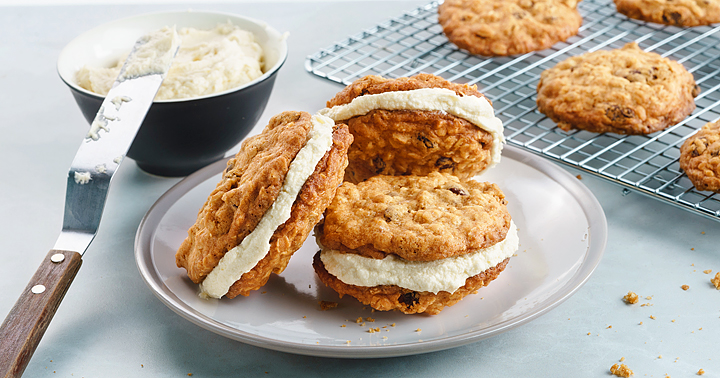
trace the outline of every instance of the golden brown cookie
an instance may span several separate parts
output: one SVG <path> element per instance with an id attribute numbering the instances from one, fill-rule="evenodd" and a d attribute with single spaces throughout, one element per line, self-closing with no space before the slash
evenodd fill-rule
<path id="1" fill-rule="evenodd" d="M 716 0 L 614 0 L 618 12 L 622 13 L 631 18 L 651 22 L 682 27 L 688 27 L 704 25 L 720 22 L 720 1 Z"/>
<path id="2" fill-rule="evenodd" d="M 566 59 L 542 73 L 537 89 L 537 101 L 538 109 L 558 124 L 562 130 L 581 129 L 597 133 L 608 132 L 623 134 L 648 134 L 664 129 L 681 121 L 695 109 L 694 98 L 699 92 L 692 75 L 681 64 L 651 52 L 643 52 L 634 41 L 619 49 L 608 51 L 597 51 Z"/>
<path id="3" fill-rule="evenodd" d="M 320 113 L 347 124 L 355 139 L 348 153 L 349 159 L 345 180 L 356 183 L 376 175 L 426 175 L 431 172 L 451 173 L 462 178 L 470 178 L 499 162 L 503 140 L 502 123 L 493 115 L 491 103 L 473 86 L 452 83 L 434 75 L 420 74 L 416 76 L 396 79 L 387 79 L 377 76 L 367 76 L 354 82 L 336 95 Z M 470 115 L 454 114 L 449 110 L 455 104 L 463 105 L 453 107 Z M 353 113 L 350 109 L 363 109 Z"/>
<path id="4" fill-rule="evenodd" d="M 310 114 L 303 112 L 284 112 L 272 118 L 261 134 L 247 139 L 235 157 L 229 161 L 220 181 L 199 212 L 196 223 L 189 229 L 187 237 L 176 254 L 177 265 L 186 269 L 189 277 L 196 283 L 202 283 L 227 252 L 237 246 L 253 231 L 278 197 L 292 162 L 311 137 L 313 128 Z M 265 284 L 271 273 L 279 273 L 283 271 L 290 257 L 302 244 L 334 196 L 335 190 L 341 183 L 347 161 L 347 150 L 353 139 L 345 125 L 336 124 L 332 132 L 332 146 L 320 160 L 312 173 L 302 186 L 292 206 L 289 219 L 275 230 L 270 241 L 270 249 L 267 255 L 233 284 L 226 296 L 232 298 L 238 295 L 247 295 Z"/>
<path id="5" fill-rule="evenodd" d="M 703 191 L 709 191 L 720 192 L 720 120 L 708 123 L 702 127 L 699 131 L 687 139 L 680 148 L 681 154 L 679 160 L 680 166 L 692 182 L 696 189 Z"/>
<path id="6" fill-rule="evenodd" d="M 408 314 L 424 312 L 435 314 L 495 279 L 518 247 L 517 231 L 507 212 L 504 195 L 495 184 L 461 180 L 454 176 L 434 172 L 427 176 L 377 176 L 356 185 L 348 182 L 343 183 L 325 214 L 325 218 L 315 227 L 315 236 L 321 251 L 315 258 L 314 267 L 321 281 L 342 295 L 348 294 L 378 310 L 398 310 Z"/>
<path id="7" fill-rule="evenodd" d="M 326 210 L 324 222 L 317 227 L 322 231 L 315 233 L 319 243 L 329 248 L 381 259 L 390 253 L 410 261 L 431 261 L 466 254 L 471 251 L 491 246 L 504 239 L 510 226 L 511 218 L 506 207 L 507 202 L 501 190 L 495 184 L 470 180 L 461 180 L 451 175 L 434 172 L 426 176 L 377 176 L 356 185 L 346 181 L 338 190 L 335 197 Z"/>
<path id="8" fill-rule="evenodd" d="M 394 285 L 383 285 L 372 287 L 365 287 L 347 284 L 327 272 L 320 258 L 320 251 L 314 257 L 313 266 L 321 282 L 338 293 L 341 298 L 345 295 L 353 297 L 365 305 L 370 305 L 374 310 L 385 311 L 397 310 L 406 314 L 425 313 L 433 315 L 438 314 L 445 307 L 452 306 L 469 294 L 473 294 L 482 287 L 486 286 L 504 270 L 510 258 L 507 258 L 497 265 L 477 275 L 468 278 L 464 286 L 451 293 L 444 291 L 434 293 L 425 291 L 419 292 L 407 289 Z"/>
<path id="9" fill-rule="evenodd" d="M 582 19 L 576 8 L 578 0 L 445 0 L 438 8 L 438 20 L 447 38 L 460 48 L 475 54 L 490 56 L 502 56 L 520 54 L 545 49 L 578 33 Z"/>

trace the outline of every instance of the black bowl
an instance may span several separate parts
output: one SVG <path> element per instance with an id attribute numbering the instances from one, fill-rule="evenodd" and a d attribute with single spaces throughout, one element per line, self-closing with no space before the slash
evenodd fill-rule
<path id="1" fill-rule="evenodd" d="M 234 24 L 254 33 L 265 54 L 265 72 L 261 77 L 247 84 L 216 94 L 186 99 L 154 101 L 127 154 L 140 168 L 149 173 L 165 176 L 183 176 L 222 158 L 226 152 L 242 140 L 254 127 L 264 110 L 272 90 L 277 73 L 286 59 L 287 49 L 284 36 L 261 22 L 231 14 L 189 11 L 148 14 L 119 20 L 100 26 L 81 35 L 67 45 L 58 58 L 58 71 L 61 78 L 69 87 L 86 120 L 91 123 L 100 107 L 104 97 L 79 87 L 75 79 L 76 71 L 85 64 L 97 67 L 108 66 L 126 53 L 139 36 L 167 25 L 208 29 L 229 20 Z"/>

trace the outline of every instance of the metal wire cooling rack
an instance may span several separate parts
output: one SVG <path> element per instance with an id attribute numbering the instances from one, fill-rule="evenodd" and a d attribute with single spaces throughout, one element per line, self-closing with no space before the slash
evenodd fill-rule
<path id="1" fill-rule="evenodd" d="M 697 27 L 684 29 L 632 20 L 617 13 L 610 0 L 583 0 L 578 8 L 584 20 L 578 35 L 545 50 L 512 57 L 488 58 L 470 55 L 458 49 L 447 40 L 437 22 L 437 1 L 413 10 L 321 50 L 306 59 L 306 69 L 315 75 L 346 85 L 363 76 L 371 74 L 394 78 L 423 72 L 432 73 L 452 81 L 479 85 L 479 89 L 492 100 L 498 117 L 503 121 L 508 142 L 550 159 L 582 170 L 623 186 L 626 194 L 633 190 L 712 219 L 720 220 L 720 194 L 696 191 L 678 166 L 679 148 L 685 139 L 706 123 L 720 118 L 720 41 L 718 33 L 720 27 Z M 703 92 L 695 99 L 697 107 L 693 114 L 679 124 L 648 136 L 626 136 L 575 131 L 567 133 L 557 128 L 554 122 L 536 110 L 536 88 L 540 73 L 569 57 L 596 50 L 618 48 L 631 41 L 637 41 L 642 48 L 679 61 L 693 74 Z"/>

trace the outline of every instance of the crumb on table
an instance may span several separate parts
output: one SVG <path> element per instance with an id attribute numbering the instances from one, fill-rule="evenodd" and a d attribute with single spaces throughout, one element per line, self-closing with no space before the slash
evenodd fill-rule
<path id="1" fill-rule="evenodd" d="M 705 373 L 705 372 L 702 368 L 698 370 L 697 375 L 704 375 Z"/>
<path id="2" fill-rule="evenodd" d="M 687 284 L 681 286 L 682 291 L 683 290 L 687 291 L 689 289 L 689 285 L 685 285 Z"/>
<path id="3" fill-rule="evenodd" d="M 712 269 L 706 269 L 708 270 L 703 270 L 703 273 L 708 274 L 710 274 L 712 271 Z"/>
<path id="4" fill-rule="evenodd" d="M 320 302 L 319 300 L 320 310 L 322 311 L 326 311 L 337 307 L 338 305 L 338 303 L 337 302 L 327 301 L 321 300 Z"/>
<path id="5" fill-rule="evenodd" d="M 634 374 L 633 372 L 627 365 L 623 364 L 617 365 L 619 364 L 614 364 L 610 369 L 611 373 L 616 376 L 620 377 L 624 377 L 626 378 L 631 376 Z"/>
<path id="6" fill-rule="evenodd" d="M 720 272 L 718 272 L 712 280 L 711 278 L 711 282 L 716 288 L 716 289 L 720 290 Z"/>
<path id="7" fill-rule="evenodd" d="M 629 304 L 633 304 L 637 303 L 639 299 L 637 294 L 631 291 L 629 291 L 623 298 L 625 302 Z"/>

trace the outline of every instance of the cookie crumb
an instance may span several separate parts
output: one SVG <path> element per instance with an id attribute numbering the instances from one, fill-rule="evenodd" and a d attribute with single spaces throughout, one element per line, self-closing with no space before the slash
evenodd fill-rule
<path id="1" fill-rule="evenodd" d="M 362 317 L 358 317 L 355 322 L 358 324 L 362 323 Z"/>
<path id="2" fill-rule="evenodd" d="M 591 332 L 588 332 L 587 335 L 591 335 Z"/>
<path id="3" fill-rule="evenodd" d="M 193 373 L 188 373 L 187 376 L 193 376 Z"/>
<path id="4" fill-rule="evenodd" d="M 637 303 L 639 299 L 637 294 L 631 291 L 629 291 L 623 298 L 625 302 L 629 304 L 633 304 Z"/>
<path id="5" fill-rule="evenodd" d="M 710 274 L 712 271 L 712 269 L 706 269 L 708 270 L 703 270 L 703 273 L 708 274 Z"/>
<path id="6" fill-rule="evenodd" d="M 383 339 L 386 340 L 389 338 L 387 336 L 383 336 Z"/>
<path id="7" fill-rule="evenodd" d="M 698 370 L 697 375 L 704 375 L 705 373 L 705 372 L 702 368 Z"/>
<path id="8" fill-rule="evenodd" d="M 303 318 L 307 318 L 307 316 L 303 316 Z"/>
<path id="9" fill-rule="evenodd" d="M 416 332 L 420 332 L 423 331 L 419 328 L 418 328 L 414 331 Z"/>
<path id="10" fill-rule="evenodd" d="M 639 324 L 640 325 L 644 324 L 643 323 L 642 320 Z"/>
<path id="11" fill-rule="evenodd" d="M 344 324 L 343 324 L 339 327 L 344 328 L 347 326 Z"/>
<path id="12" fill-rule="evenodd" d="M 681 286 L 682 290 L 687 291 L 689 288 L 689 286 L 687 285 L 683 285 Z"/>
<path id="13" fill-rule="evenodd" d="M 265 294 L 268 292 L 266 291 L 262 291 L 261 294 Z"/>
<path id="14" fill-rule="evenodd" d="M 663 358 L 662 355 L 660 355 L 656 358 L 661 359 Z"/>
<path id="15" fill-rule="evenodd" d="M 650 318 L 654 320 L 657 319 L 652 315 L 650 315 Z"/>
<path id="16" fill-rule="evenodd" d="M 582 180 L 582 176 L 579 174 L 575 177 L 579 180 Z"/>
<path id="17" fill-rule="evenodd" d="M 346 343 L 348 345 L 352 342 L 349 340 L 347 340 Z"/>
<path id="18" fill-rule="evenodd" d="M 394 327 L 396 326 L 396 323 L 392 323 L 391 326 Z"/>
<path id="19" fill-rule="evenodd" d="M 369 322 L 375 322 L 375 319 L 371 318 L 372 317 L 368 317 L 365 319 Z"/>
<path id="20" fill-rule="evenodd" d="M 621 357 L 619 361 L 622 362 L 626 361 L 625 360 L 625 357 Z"/>
<path id="21" fill-rule="evenodd" d="M 692 251 L 694 251 L 694 248 L 691 248 Z M 694 264 L 693 265 L 694 267 Z"/>
<path id="22" fill-rule="evenodd" d="M 338 305 L 338 303 L 337 302 L 327 301 L 321 300 L 320 302 L 319 300 L 320 310 L 322 311 L 326 311 L 337 307 Z"/>
<path id="23" fill-rule="evenodd" d="M 720 272 L 718 272 L 712 280 L 711 278 L 711 282 L 716 288 L 716 289 L 720 290 Z"/>
<path id="24" fill-rule="evenodd" d="M 634 374 L 633 372 L 627 365 L 623 364 L 617 365 L 619 364 L 614 364 L 610 369 L 611 373 L 616 376 L 626 378 L 631 376 Z"/>
<path id="25" fill-rule="evenodd" d="M 606 327 L 606 329 L 611 329 L 612 327 L 612 325 L 608 325 L 610 326 Z"/>

